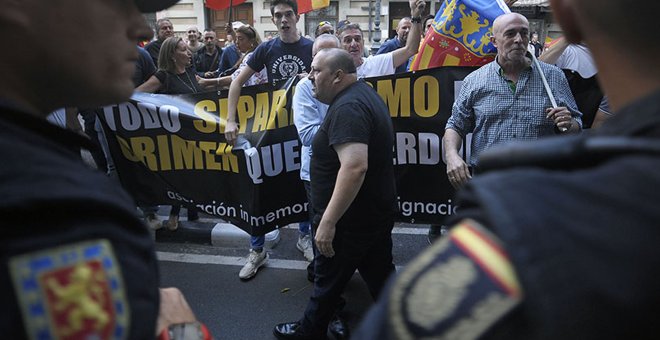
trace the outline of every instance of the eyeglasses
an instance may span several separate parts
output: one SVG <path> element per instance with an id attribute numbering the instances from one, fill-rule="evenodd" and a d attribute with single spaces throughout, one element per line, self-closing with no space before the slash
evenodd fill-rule
<path id="1" fill-rule="evenodd" d="M 190 34 L 191 33 L 195 33 L 196 35 L 197 31 L 191 30 L 190 31 L 186 32 Z"/>

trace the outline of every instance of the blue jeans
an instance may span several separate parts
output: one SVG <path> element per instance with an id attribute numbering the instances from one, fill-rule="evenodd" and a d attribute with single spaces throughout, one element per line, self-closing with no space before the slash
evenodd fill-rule
<path id="1" fill-rule="evenodd" d="M 251 236 L 250 242 L 250 246 L 252 250 L 258 251 L 262 250 L 264 246 L 265 240 L 265 236 Z M 305 236 L 310 234 L 310 225 L 309 221 L 305 221 L 307 222 L 300 222 L 299 225 L 299 232 L 301 237 Z"/>

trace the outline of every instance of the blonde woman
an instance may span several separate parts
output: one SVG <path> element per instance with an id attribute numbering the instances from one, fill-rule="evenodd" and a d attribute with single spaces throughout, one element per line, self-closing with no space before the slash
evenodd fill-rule
<path id="1" fill-rule="evenodd" d="M 191 66 L 192 60 L 192 55 L 187 45 L 183 39 L 179 37 L 169 37 L 163 43 L 159 54 L 158 67 L 157 72 L 135 90 L 141 92 L 168 94 L 186 94 L 202 92 L 203 90 L 198 84 L 194 70 Z M 162 225 L 172 232 L 178 228 L 180 205 L 173 205 L 170 212 L 169 219 Z M 199 219 L 198 212 L 192 207 L 188 207 L 188 221 L 194 221 Z"/>
<path id="2" fill-rule="evenodd" d="M 157 72 L 144 83 L 135 89 L 136 91 L 152 93 L 173 94 L 187 94 L 201 92 L 202 90 L 197 81 L 195 72 L 192 66 L 192 55 L 185 42 L 181 37 L 172 37 L 166 39 L 163 43 L 159 55 L 158 68 Z"/>
<path id="3" fill-rule="evenodd" d="M 236 39 L 236 45 L 242 55 L 232 68 L 231 75 L 227 75 L 216 78 L 204 79 L 198 79 L 200 86 L 206 89 L 219 88 L 224 88 L 229 86 L 232 80 L 236 78 L 240 72 L 241 68 L 246 64 L 255 48 L 262 42 L 259 35 L 255 29 L 249 25 L 244 25 L 236 29 L 235 33 Z M 255 73 L 243 86 L 249 86 L 266 83 L 268 79 L 265 67 L 261 72 Z"/>

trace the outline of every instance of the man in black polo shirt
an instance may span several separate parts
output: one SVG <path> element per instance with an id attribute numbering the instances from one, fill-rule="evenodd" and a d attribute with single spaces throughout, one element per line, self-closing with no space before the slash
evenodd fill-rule
<path id="1" fill-rule="evenodd" d="M 333 316 L 340 296 L 356 269 L 360 271 L 373 298 L 377 298 L 388 276 L 394 271 L 391 234 L 396 207 L 394 174 L 392 160 L 393 130 L 388 108 L 375 91 L 365 83 L 357 80 L 356 68 L 350 55 L 343 49 L 334 48 L 321 50 L 314 59 L 309 77 L 315 97 L 320 101 L 330 105 L 325 119 L 315 136 L 312 146 L 314 151 L 311 164 L 312 199 L 314 210 L 315 241 L 320 252 L 315 259 L 315 271 L 314 289 L 303 318 L 297 322 L 278 324 L 273 333 L 280 339 L 325 339 L 328 324 Z"/>

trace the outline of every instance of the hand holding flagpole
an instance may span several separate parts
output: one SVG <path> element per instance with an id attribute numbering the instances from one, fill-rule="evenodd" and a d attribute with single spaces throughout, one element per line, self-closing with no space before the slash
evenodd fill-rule
<path id="1" fill-rule="evenodd" d="M 548 83 L 546 78 L 542 70 L 541 69 L 540 64 L 538 60 L 535 56 L 534 53 L 530 53 L 532 57 L 534 63 L 540 75 L 546 92 L 551 102 L 552 106 L 553 109 L 557 109 L 558 107 L 557 103 Z M 565 132 L 569 130 L 565 127 L 558 127 L 561 132 Z"/>

